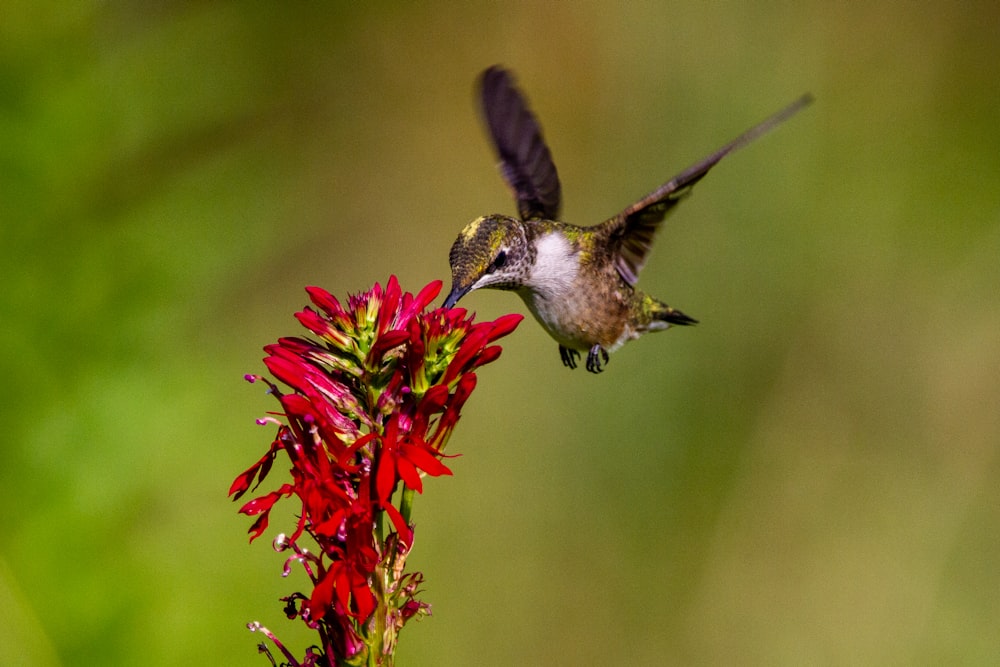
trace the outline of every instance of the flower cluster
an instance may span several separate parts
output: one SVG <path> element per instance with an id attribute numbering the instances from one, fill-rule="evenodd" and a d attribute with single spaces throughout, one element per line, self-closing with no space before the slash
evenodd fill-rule
<path id="1" fill-rule="evenodd" d="M 265 628 L 251 623 L 273 640 L 290 665 L 341 664 L 390 664 L 398 632 L 410 618 L 429 613 L 429 606 L 415 599 L 422 575 L 403 571 L 414 538 L 410 515 L 414 492 L 422 492 L 422 477 L 452 474 L 442 460 L 444 447 L 476 382 L 475 369 L 496 359 L 502 350 L 493 342 L 514 330 L 522 318 L 518 314 L 476 324 L 463 308 L 425 310 L 440 291 L 441 281 L 432 282 L 415 296 L 402 292 L 394 275 L 383 289 L 377 282 L 370 291 L 349 297 L 345 306 L 321 288 L 306 288 L 313 304 L 295 315 L 316 338 L 284 338 L 265 348 L 267 370 L 291 391 L 286 392 L 261 376 L 247 376 L 248 381 L 264 381 L 281 404 L 281 411 L 259 422 L 278 424 L 277 433 L 267 453 L 233 482 L 229 492 L 236 500 L 261 484 L 282 452 L 291 464 L 291 481 L 244 504 L 239 512 L 256 518 L 249 531 L 252 542 L 267 529 L 271 509 L 279 499 L 295 497 L 301 506 L 293 533 L 275 537 L 275 550 L 292 552 L 285 565 L 286 575 L 296 561 L 302 565 L 312 584 L 312 591 L 295 593 L 283 599 L 288 618 L 298 617 L 319 633 L 320 641 L 299 661 Z M 302 545 L 305 534 L 316 544 L 315 552 Z"/>

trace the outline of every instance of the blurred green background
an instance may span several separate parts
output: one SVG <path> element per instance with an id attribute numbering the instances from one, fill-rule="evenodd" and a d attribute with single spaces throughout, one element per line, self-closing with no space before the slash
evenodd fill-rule
<path id="1" fill-rule="evenodd" d="M 0 338 L 4 422 L 0 474 L 0 664 L 266 665 L 244 623 L 260 619 L 300 651 L 309 636 L 283 618 L 277 598 L 302 584 L 280 578 L 281 559 L 264 540 L 247 547 L 248 521 L 225 496 L 231 479 L 264 452 L 272 432 L 252 422 L 274 404 L 241 374 L 262 371 L 262 345 L 300 330 L 293 316 L 311 283 L 345 296 L 395 274 L 411 292 L 447 274 L 447 251 L 459 228 L 481 213 L 514 211 L 473 107 L 472 81 L 490 63 L 513 67 L 541 120 L 561 173 L 567 221 L 596 224 L 808 89 L 818 102 L 779 130 L 720 164 L 668 221 L 640 285 L 702 321 L 698 327 L 646 337 L 621 349 L 601 377 L 562 368 L 555 344 L 530 320 L 505 342 L 502 361 L 486 369 L 451 443 L 455 477 L 431 480 L 416 506 L 417 540 L 411 564 L 425 573 L 434 616 L 403 631 L 400 665 L 993 664 L 1000 662 L 1000 128 L 1000 12 L 995 3 L 723 3 L 503 3 L 295 7 L 233 2 L 5 2 L 0 27 L 0 236 L 4 251 Z M 525 308 L 512 294 L 480 292 L 464 302 L 484 319 Z"/>

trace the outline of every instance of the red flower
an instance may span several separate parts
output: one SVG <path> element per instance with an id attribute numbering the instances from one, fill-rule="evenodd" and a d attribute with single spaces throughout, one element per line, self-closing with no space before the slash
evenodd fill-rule
<path id="1" fill-rule="evenodd" d="M 428 284 L 416 296 L 402 292 L 394 275 L 383 289 L 377 282 L 370 291 L 349 297 L 345 306 L 320 287 L 306 288 L 313 305 L 295 315 L 316 339 L 288 337 L 265 347 L 265 365 L 274 377 L 290 389 L 286 394 L 269 380 L 261 378 L 281 404 L 278 432 L 264 456 L 234 480 L 229 492 L 236 500 L 264 481 L 282 451 L 288 457 L 292 482 L 245 503 L 239 511 L 256 518 L 250 529 L 251 542 L 266 531 L 271 510 L 280 499 L 296 496 L 300 505 L 298 525 L 290 537 L 279 536 L 274 545 L 280 550 L 292 548 L 313 582 L 312 592 L 288 595 L 286 609 L 319 631 L 329 665 L 358 653 L 395 646 L 395 634 L 411 616 L 429 613 L 429 606 L 414 599 L 419 573 L 404 574 L 403 564 L 414 539 L 408 519 L 413 492 L 423 492 L 422 477 L 452 474 L 441 460 L 444 448 L 477 381 L 474 370 L 498 358 L 502 349 L 492 343 L 513 331 L 522 318 L 512 314 L 491 322 L 474 323 L 463 308 L 425 310 L 442 289 L 440 280 Z M 385 637 L 373 637 L 372 614 L 384 614 Z M 319 548 L 316 554 L 298 544 L 307 533 Z M 384 534 L 381 516 L 387 515 L 393 530 Z M 317 664 L 314 653 L 302 664 Z M 410 492 L 395 493 L 402 486 Z"/>

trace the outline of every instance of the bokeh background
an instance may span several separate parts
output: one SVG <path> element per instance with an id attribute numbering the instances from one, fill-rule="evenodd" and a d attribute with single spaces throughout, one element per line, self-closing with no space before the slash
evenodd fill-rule
<path id="1" fill-rule="evenodd" d="M 620 350 L 601 377 L 562 368 L 554 342 L 529 320 L 506 342 L 502 360 L 486 369 L 451 443 L 455 477 L 431 480 L 416 507 L 417 541 L 411 563 L 425 573 L 434 616 L 403 631 L 398 660 L 403 665 L 994 664 L 1000 661 L 1000 86 L 1000 13 L 994 3 L 683 3 L 333 3 L 307 8 L 235 2 L 39 3 L 5 1 L 0 24 L 0 165 L 2 462 L 0 469 L 0 663 L 7 665 L 265 665 L 244 623 L 260 619 L 300 652 L 309 636 L 283 618 L 277 598 L 302 583 L 284 580 L 267 538 L 247 546 L 248 521 L 225 496 L 230 481 L 263 452 L 272 434 L 252 421 L 274 405 L 243 373 L 261 371 L 262 345 L 300 330 L 293 316 L 311 283 L 345 296 L 395 274 L 411 292 L 447 274 L 447 251 L 459 228 L 481 213 L 514 211 L 475 113 L 472 81 L 495 61 L 515 69 L 545 128 L 563 180 L 567 221 L 596 224 L 806 90 L 818 101 L 789 124 L 720 164 L 668 221 L 640 285 L 701 320 L 700 326 L 647 337 Z M 525 308 L 512 294 L 483 292 L 464 302 L 484 319 Z"/>

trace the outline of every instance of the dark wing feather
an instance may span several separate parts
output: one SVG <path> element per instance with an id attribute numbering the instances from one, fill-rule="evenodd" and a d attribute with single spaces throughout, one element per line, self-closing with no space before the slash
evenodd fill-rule
<path id="1" fill-rule="evenodd" d="M 515 195 L 521 219 L 558 219 L 561 202 L 561 188 L 557 172 L 537 121 L 529 109 L 525 99 L 516 87 L 511 74 L 497 65 L 485 70 L 481 78 L 481 100 L 484 117 L 501 163 L 501 173 Z"/>
<path id="2" fill-rule="evenodd" d="M 744 133 L 709 156 L 688 168 L 654 191 L 605 223 L 610 242 L 614 245 L 616 268 L 623 279 L 632 286 L 637 282 L 638 275 L 644 264 L 659 225 L 671 209 L 683 198 L 690 193 L 692 186 L 704 177 L 712 167 L 728 154 L 744 146 L 789 118 L 812 101 L 812 96 L 807 94 Z"/>

